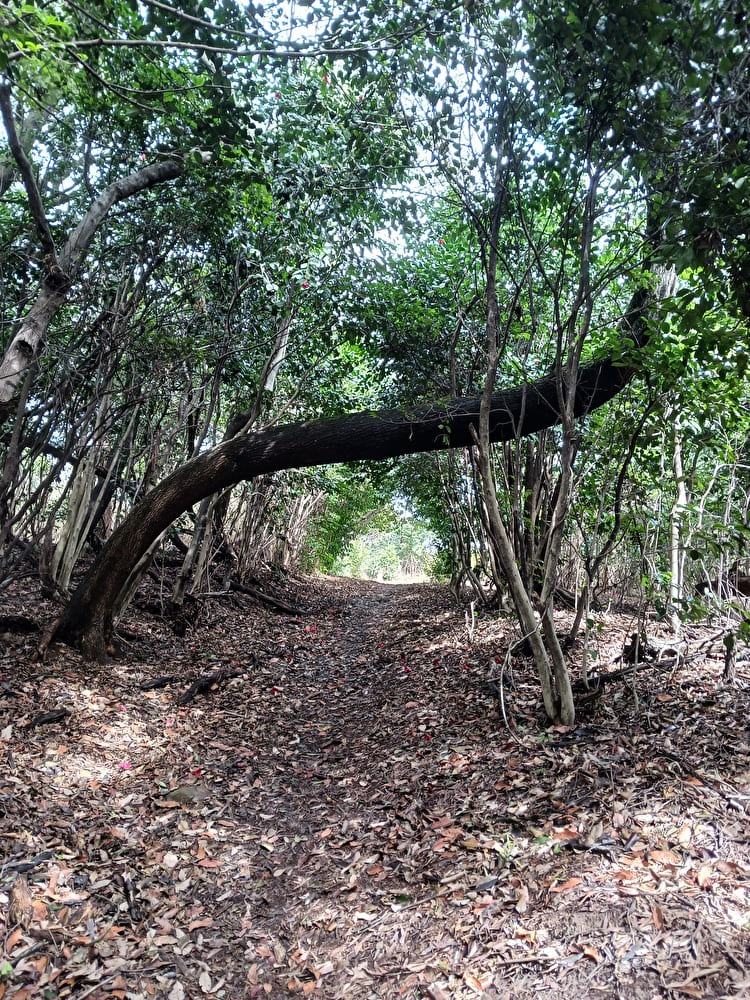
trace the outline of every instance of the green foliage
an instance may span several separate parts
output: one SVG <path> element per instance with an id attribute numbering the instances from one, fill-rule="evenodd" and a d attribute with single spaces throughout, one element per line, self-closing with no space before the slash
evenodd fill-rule
<path id="1" fill-rule="evenodd" d="M 371 529 L 383 530 L 391 526 L 396 516 L 390 501 L 392 488 L 385 477 L 370 469 L 365 462 L 356 465 L 330 467 L 314 474 L 316 485 L 325 490 L 326 500 L 322 512 L 314 518 L 309 531 L 304 559 L 305 566 L 330 573 L 353 539 Z"/>
<path id="2" fill-rule="evenodd" d="M 714 2 L 636 0 L 635 5 L 525 2 L 503 10 L 484 0 L 455 5 L 305 3 L 252 5 L 226 0 L 143 6 L 135 0 L 103 0 L 95 5 L 10 0 L 0 22 L 0 70 L 11 86 L 15 119 L 58 245 L 73 231 L 96 195 L 149 163 L 178 155 L 186 165 L 185 177 L 116 205 L 98 234 L 88 265 L 52 329 L 23 427 L 28 470 L 72 440 L 67 476 L 95 439 L 105 441 L 120 516 L 148 483 L 221 438 L 232 415 L 253 409 L 259 424 L 391 405 L 408 411 L 414 402 L 482 392 L 486 376 L 488 283 L 492 279 L 499 312 L 497 386 L 520 385 L 559 368 L 579 348 L 582 359 L 605 353 L 633 361 L 623 340 L 622 314 L 653 263 L 677 268 L 679 293 L 650 317 L 651 341 L 638 355 L 650 381 L 580 427 L 573 520 L 566 525 L 566 542 L 583 560 L 616 528 L 614 486 L 645 406 L 652 406 L 623 485 L 620 559 L 664 597 L 668 585 L 665 534 L 674 493 L 670 462 L 677 433 L 685 454 L 690 500 L 681 517 L 697 575 L 746 542 L 747 458 L 750 174 L 746 20 Z M 312 474 L 295 487 L 329 496 L 308 543 L 307 563 L 329 571 L 355 537 L 377 525 L 383 561 L 404 558 L 391 506 L 394 480 L 382 472 L 338 469 Z M 461 524 L 477 561 L 481 509 L 469 468 L 417 457 L 397 465 L 400 488 L 431 529 L 442 569 L 453 569 Z M 7 154 L 0 154 L 0 321 L 7 340 L 45 273 L 22 186 Z M 541 552 L 559 466 L 560 435 L 551 433 L 496 454 L 503 513 L 516 515 L 515 535 Z M 33 527 L 48 523 L 56 498 L 42 489 Z"/>
<path id="3" fill-rule="evenodd" d="M 387 528 L 370 527 L 366 532 L 358 534 L 350 541 L 346 549 L 332 565 L 332 572 L 339 575 L 393 582 L 433 576 L 434 554 L 434 537 L 424 523 L 411 517 L 399 516 L 390 510 L 391 525 Z"/>

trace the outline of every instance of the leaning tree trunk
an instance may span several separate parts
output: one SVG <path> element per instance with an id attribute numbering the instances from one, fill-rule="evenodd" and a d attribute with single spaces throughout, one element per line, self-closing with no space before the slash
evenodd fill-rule
<path id="1" fill-rule="evenodd" d="M 91 658 L 104 659 L 113 631 L 113 612 L 132 568 L 151 544 L 176 518 L 210 494 L 259 475 L 280 470 L 362 460 L 379 460 L 403 455 L 472 445 L 472 428 L 478 426 L 480 399 L 470 398 L 416 407 L 410 411 L 390 410 L 360 413 L 267 429 L 228 440 L 207 453 L 195 457 L 166 478 L 143 499 L 110 537 L 45 639 L 44 648 L 56 639 L 79 645 Z M 558 391 L 554 374 L 540 380 L 493 396 L 489 419 L 489 437 L 494 442 L 536 432 L 559 421 Z M 581 416 L 613 398 L 633 376 L 633 369 L 606 359 L 581 368 L 576 393 L 575 416 Z M 632 319 L 641 320 L 645 301 L 640 300 Z M 637 341 L 643 330 L 634 330 Z"/>

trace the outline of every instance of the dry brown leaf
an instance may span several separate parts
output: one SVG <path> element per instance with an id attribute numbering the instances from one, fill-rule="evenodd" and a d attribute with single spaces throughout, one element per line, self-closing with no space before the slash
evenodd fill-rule
<path id="1" fill-rule="evenodd" d="M 557 885 L 550 886 L 549 891 L 552 893 L 561 893 L 577 887 L 581 885 L 583 880 L 579 877 L 572 877 L 565 882 Z"/>
<path id="2" fill-rule="evenodd" d="M 657 850 L 650 851 L 648 856 L 650 861 L 654 861 L 660 864 L 669 865 L 678 865 L 682 862 L 680 856 L 669 850 Z"/>
<path id="3" fill-rule="evenodd" d="M 431 825 L 432 830 L 437 830 L 449 827 L 455 823 L 453 816 L 445 816 L 435 820 Z"/>
<path id="4" fill-rule="evenodd" d="M 431 984 L 423 987 L 429 997 L 433 1000 L 451 1000 L 450 995 L 444 991 L 441 987 L 435 984 Z"/>
<path id="5" fill-rule="evenodd" d="M 690 824 L 684 824 L 679 831 L 677 835 L 677 839 L 679 844 L 684 847 L 689 846 L 692 840 L 692 828 Z"/>
<path id="6" fill-rule="evenodd" d="M 214 923 L 214 919 L 210 916 L 205 918 L 198 919 L 191 921 L 188 925 L 188 930 L 191 932 L 195 930 L 212 926 Z"/>
<path id="7" fill-rule="evenodd" d="M 10 933 L 5 941 L 4 946 L 6 953 L 10 955 L 13 951 L 18 943 L 23 938 L 23 930 L 19 927 L 15 927 Z"/>
<path id="8" fill-rule="evenodd" d="M 710 886 L 714 874 L 712 866 L 705 864 L 698 869 L 696 877 L 696 881 L 701 888 L 706 888 Z"/>
<path id="9" fill-rule="evenodd" d="M 515 908 L 518 913 L 522 914 L 527 912 L 529 903 L 529 889 L 525 883 L 520 883 L 514 890 L 515 900 L 516 898 Z"/>
<path id="10" fill-rule="evenodd" d="M 473 990 L 479 994 L 483 994 L 492 981 L 492 977 L 487 975 L 480 979 L 467 971 L 464 973 L 463 978 L 464 982 Z"/>
<path id="11" fill-rule="evenodd" d="M 583 945 L 581 948 L 581 953 L 594 961 L 598 964 L 603 960 L 600 952 L 595 947 L 587 945 Z"/>

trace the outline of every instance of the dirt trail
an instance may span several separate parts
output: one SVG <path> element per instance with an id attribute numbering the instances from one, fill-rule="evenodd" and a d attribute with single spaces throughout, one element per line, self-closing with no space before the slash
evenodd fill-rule
<path id="1" fill-rule="evenodd" d="M 496 676 L 511 623 L 486 616 L 469 642 L 464 614 L 443 587 L 318 580 L 287 596 L 306 608 L 296 621 L 249 604 L 243 610 L 208 604 L 185 640 L 176 640 L 158 619 L 140 614 L 127 658 L 101 673 L 62 648 L 41 677 L 21 637 L 7 642 L 3 655 L 15 697 L 0 704 L 3 760 L 0 764 L 0 914 L 6 903 L 0 997 L 221 997 L 421 998 L 588 997 L 746 996 L 750 912 L 747 729 L 750 677 L 730 689 L 717 682 L 718 663 L 641 676 L 637 699 L 623 687 L 583 706 L 575 731 L 551 730 L 539 714 L 537 685 L 527 662 L 515 660 L 503 691 L 504 720 L 489 680 Z M 176 701 L 194 678 L 224 666 L 236 675 L 183 708 Z M 23 729 L 39 713 L 63 706 L 72 712 L 62 723 Z M 614 650 L 629 624 L 611 617 L 605 623 Z M 166 673 L 177 675 L 172 685 L 144 692 L 139 685 Z M 25 878 L 30 892 L 25 904 L 16 898 Z"/>

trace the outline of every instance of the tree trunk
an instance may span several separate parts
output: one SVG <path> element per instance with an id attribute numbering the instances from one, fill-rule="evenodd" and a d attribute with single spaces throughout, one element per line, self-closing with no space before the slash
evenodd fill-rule
<path id="1" fill-rule="evenodd" d="M 684 595 L 684 576 L 685 552 L 683 535 L 684 527 L 683 521 L 688 504 L 688 495 L 682 457 L 682 439 L 680 429 L 675 426 L 673 430 L 673 470 L 675 482 L 675 495 L 670 514 L 670 574 L 669 617 L 675 639 L 679 638 L 681 629 L 681 605 Z"/>
<path id="2" fill-rule="evenodd" d="M 376 460 L 473 444 L 470 428 L 479 426 L 480 399 L 468 398 L 419 406 L 410 411 L 389 410 L 360 413 L 271 428 L 232 439 L 192 459 L 154 488 L 132 511 L 101 549 L 88 573 L 45 638 L 43 648 L 56 639 L 79 645 L 90 657 L 104 660 L 113 629 L 113 612 L 133 566 L 154 541 L 179 516 L 208 495 L 255 476 L 280 470 L 362 460 Z M 511 440 L 559 422 L 557 383 L 553 374 L 533 383 L 493 395 L 489 418 L 490 441 Z M 580 369 L 574 414 L 579 417 L 610 400 L 632 377 L 633 369 L 607 360 L 587 365 Z"/>

